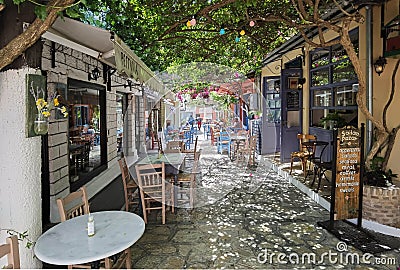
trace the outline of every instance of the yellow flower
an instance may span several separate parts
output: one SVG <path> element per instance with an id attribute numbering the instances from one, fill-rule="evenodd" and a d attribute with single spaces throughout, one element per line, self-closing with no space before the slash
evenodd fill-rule
<path id="1" fill-rule="evenodd" d="M 59 106 L 59 103 L 58 98 L 54 98 L 53 102 L 54 100 L 54 106 Z"/>
<path id="2" fill-rule="evenodd" d="M 40 110 L 47 106 L 47 102 L 42 98 L 40 98 L 36 101 L 36 105 L 38 108 Z"/>
<path id="3" fill-rule="evenodd" d="M 42 112 L 42 115 L 45 117 L 49 117 L 50 116 L 50 112 L 49 111 L 46 111 Z"/>

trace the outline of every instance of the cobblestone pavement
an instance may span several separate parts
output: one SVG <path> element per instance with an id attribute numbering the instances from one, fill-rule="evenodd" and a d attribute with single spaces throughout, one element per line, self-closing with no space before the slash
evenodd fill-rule
<path id="1" fill-rule="evenodd" d="M 339 241 L 327 231 L 318 226 L 316 222 L 329 220 L 329 213 L 271 170 L 262 159 L 258 161 L 258 166 L 250 170 L 242 164 L 237 164 L 228 159 L 226 154 L 217 155 L 215 147 L 210 147 L 207 141 L 203 141 L 199 144 L 203 150 L 201 160 L 202 175 L 196 194 L 197 207 L 192 210 L 181 208 L 174 214 L 168 212 L 166 225 L 161 225 L 161 217 L 159 212 L 152 213 L 143 236 L 132 248 L 133 268 L 180 269 L 186 268 L 213 269 L 231 268 L 236 269 L 388 269 L 396 269 L 400 262 L 399 251 L 393 251 L 373 257 Z M 379 258 L 384 265 L 361 263 L 363 255 L 366 260 L 375 263 Z"/>

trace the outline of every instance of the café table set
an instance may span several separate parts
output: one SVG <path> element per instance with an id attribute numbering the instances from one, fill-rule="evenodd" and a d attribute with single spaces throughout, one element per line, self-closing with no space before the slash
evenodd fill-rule
<path id="1" fill-rule="evenodd" d="M 88 263 L 104 259 L 124 251 L 134 244 L 143 235 L 145 228 L 145 223 L 141 217 L 133 213 L 125 211 L 102 211 L 90 213 L 95 221 L 95 234 L 92 236 L 88 236 L 88 215 L 83 215 L 64 221 L 49 229 L 39 237 L 34 247 L 34 252 L 37 258 L 43 262 L 53 265 L 72 265 Z M 174 175 L 175 182 L 177 181 L 178 175 L 184 164 L 186 154 L 181 153 L 160 154 L 149 154 L 137 163 L 141 165 L 148 164 L 158 164 L 164 162 L 166 166 L 166 171 Z"/>

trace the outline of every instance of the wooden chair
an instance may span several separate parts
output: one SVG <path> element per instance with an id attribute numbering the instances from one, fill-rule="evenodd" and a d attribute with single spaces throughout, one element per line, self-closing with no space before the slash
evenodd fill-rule
<path id="1" fill-rule="evenodd" d="M 69 194 L 64 198 L 57 199 L 57 204 L 61 220 L 63 222 L 69 219 L 82 215 L 89 214 L 89 205 L 85 185 L 78 190 Z M 81 268 L 88 269 L 93 268 L 98 268 L 98 265 L 104 265 L 105 269 L 117 268 L 121 268 L 125 262 L 127 268 L 131 268 L 131 253 L 129 248 L 120 254 L 108 258 L 103 261 L 84 264 L 76 265 L 68 265 L 68 269 L 77 268 Z"/>
<path id="2" fill-rule="evenodd" d="M 225 131 L 221 131 L 218 138 L 216 143 L 217 145 L 217 152 L 222 154 L 222 153 L 224 149 L 228 151 L 228 155 L 230 151 L 230 146 L 231 142 L 230 138 L 229 133 Z"/>
<path id="3" fill-rule="evenodd" d="M 164 153 L 163 146 L 161 138 L 158 138 L 158 153 L 163 154 Z"/>
<path id="4" fill-rule="evenodd" d="M 188 203 L 189 208 L 193 210 L 196 184 L 196 178 L 199 173 L 200 173 L 199 168 L 199 161 L 201 153 L 201 150 L 198 151 L 194 153 L 194 160 L 191 172 L 189 173 L 182 173 L 178 175 L 178 183 L 177 181 L 179 191 L 178 194 L 177 202 L 186 203 Z"/>
<path id="5" fill-rule="evenodd" d="M 89 214 L 89 207 L 87 195 L 85 186 L 83 186 L 78 190 L 69 194 L 64 198 L 57 199 L 57 204 L 60 216 L 61 222 L 62 222 L 75 217 L 87 214 Z"/>
<path id="6" fill-rule="evenodd" d="M 169 141 L 166 146 L 166 150 L 165 148 L 164 153 L 181 153 L 183 151 L 184 147 L 184 145 L 182 141 Z"/>
<path id="7" fill-rule="evenodd" d="M 165 173 L 165 165 L 163 161 L 161 164 L 135 165 L 139 186 L 142 205 L 143 217 L 146 224 L 147 224 L 147 214 L 152 210 L 162 210 L 162 224 L 165 224 L 166 216 L 166 204 L 171 202 L 172 210 L 174 212 L 173 197 L 173 191 L 171 184 L 166 182 Z"/>
<path id="8" fill-rule="evenodd" d="M 134 207 L 135 206 L 139 204 L 138 200 L 134 197 L 136 197 L 135 192 L 136 191 L 138 190 L 138 186 L 134 179 L 129 171 L 129 167 L 127 165 L 126 161 L 125 156 L 122 156 L 118 161 L 121 172 L 122 181 L 123 183 L 125 202 L 125 210 L 129 212 L 129 211 L 133 211 Z"/>
<path id="9" fill-rule="evenodd" d="M 6 240 L 6 244 L 0 245 L 0 258 L 1 258 L 7 255 L 7 262 L 9 264 L 2 268 L 9 269 L 20 269 L 20 263 L 19 250 L 18 239 L 16 235 L 15 235 L 8 237 Z"/>
<path id="10" fill-rule="evenodd" d="M 199 150 L 197 149 L 198 141 L 198 136 L 196 136 L 194 143 L 194 148 L 192 149 L 183 149 L 182 152 L 186 154 L 186 159 L 185 159 L 186 161 L 190 160 L 194 160 L 195 158 L 195 153 Z"/>
<path id="11" fill-rule="evenodd" d="M 237 163 L 239 163 L 247 160 L 247 164 L 250 166 L 254 166 L 255 164 L 255 157 L 257 140 L 257 136 L 250 136 L 249 140 L 248 141 L 244 147 L 240 147 L 237 151 Z"/>
<path id="12" fill-rule="evenodd" d="M 301 161 L 303 173 L 306 178 L 308 170 L 307 167 L 307 162 L 310 158 L 314 156 L 315 152 L 315 145 L 312 147 L 306 147 L 302 144 L 306 141 L 316 141 L 317 139 L 318 138 L 314 135 L 306 134 L 298 134 L 297 137 L 299 141 L 299 151 L 292 152 L 291 155 L 291 162 L 289 175 L 290 173 L 291 175 L 293 166 L 293 162 L 295 159 L 299 159 Z"/>

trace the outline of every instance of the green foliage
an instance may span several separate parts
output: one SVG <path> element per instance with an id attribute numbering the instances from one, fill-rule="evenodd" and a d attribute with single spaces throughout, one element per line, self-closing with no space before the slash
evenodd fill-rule
<path id="1" fill-rule="evenodd" d="M 346 125 L 346 123 L 345 119 L 341 116 L 340 116 L 338 112 L 334 112 L 326 115 L 326 117 L 321 118 L 320 123 L 323 124 L 328 124 L 332 123 L 333 125 L 333 127 L 340 128 Z"/>
<path id="2" fill-rule="evenodd" d="M 34 243 L 33 241 L 29 239 L 28 231 L 20 232 L 13 229 L 0 229 L 0 230 L 4 230 L 11 236 L 16 235 L 19 241 L 26 241 L 26 243 L 25 247 L 29 249 L 34 245 Z"/>
<path id="3" fill-rule="evenodd" d="M 392 185 L 392 178 L 397 178 L 398 176 L 397 174 L 393 174 L 392 170 L 390 169 L 385 172 L 382 167 L 383 161 L 384 163 L 384 158 L 382 157 L 376 156 L 371 160 L 370 170 L 365 173 L 364 178 L 364 183 L 368 185 L 382 187 L 387 187 Z"/>
<path id="4" fill-rule="evenodd" d="M 44 20 L 46 19 L 47 15 L 46 7 L 44 6 L 35 6 L 35 13 L 36 15 L 39 19 Z"/>
<path id="5" fill-rule="evenodd" d="M 295 33 L 293 30 L 281 23 L 274 22 L 270 23 L 260 22 L 253 27 L 249 26 L 249 17 L 262 16 L 269 13 L 276 13 L 294 11 L 290 1 L 239 1 L 217 8 L 212 9 L 203 16 L 197 15 L 206 7 L 212 6 L 217 3 L 206 1 L 196 1 L 192 2 L 169 0 L 154 1 L 148 0 L 132 0 L 128 1 L 110 0 L 103 1 L 97 0 L 87 0 L 88 6 L 82 8 L 81 19 L 86 22 L 112 30 L 125 41 L 146 64 L 153 70 L 163 71 L 170 67 L 192 62 L 208 62 L 226 66 L 245 74 L 250 71 L 258 69 L 267 52 L 279 46 Z M 187 21 L 192 19 L 195 14 L 197 22 L 195 26 L 187 27 Z M 234 42 L 241 28 L 247 32 L 241 37 L 240 42 Z M 219 31 L 222 26 L 226 29 L 226 34 L 220 36 Z"/>

